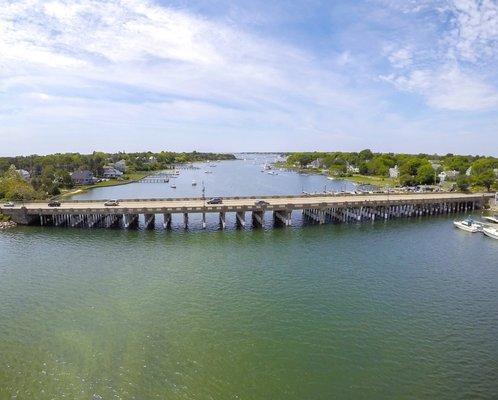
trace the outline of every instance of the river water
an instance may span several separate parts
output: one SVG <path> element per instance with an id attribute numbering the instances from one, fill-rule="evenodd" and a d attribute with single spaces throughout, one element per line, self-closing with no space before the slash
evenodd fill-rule
<path id="1" fill-rule="evenodd" d="M 371 223 L 315 226 L 294 224 L 292 228 L 259 230 L 211 229 L 133 231 L 121 230 L 24 227 L 0 232 L 0 399 L 379 399 L 494 399 L 498 390 L 498 242 L 454 229 L 447 216 Z M 287 193 L 318 189 L 328 180 L 288 173 L 266 176 L 249 161 L 234 161 L 231 167 L 235 176 L 222 179 L 219 165 L 209 178 L 214 180 L 205 187 L 213 194 L 263 194 L 267 184 L 272 193 L 281 193 L 285 181 Z M 137 184 L 133 197 L 161 196 L 165 185 Z M 131 190 L 132 184 L 86 193 L 86 197 L 125 197 L 114 190 Z M 185 193 L 192 189 L 185 176 Z M 215 187 L 215 178 L 228 186 Z M 183 185 L 178 177 L 177 194 Z"/>

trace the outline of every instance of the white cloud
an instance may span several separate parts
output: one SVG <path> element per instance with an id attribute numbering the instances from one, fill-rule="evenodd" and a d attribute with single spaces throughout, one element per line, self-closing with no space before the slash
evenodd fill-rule
<path id="1" fill-rule="evenodd" d="M 411 72 L 406 76 L 398 76 L 394 75 L 384 76 L 380 78 L 392 83 L 401 90 L 415 92 L 419 93 L 426 97 L 428 104 L 433 107 L 439 109 L 444 109 L 456 111 L 474 111 L 498 107 L 498 94 L 494 88 L 463 72 L 456 66 L 451 66 L 437 71 L 425 70 L 415 70 Z"/>
<path id="2" fill-rule="evenodd" d="M 484 111 L 498 108 L 498 91 L 493 82 L 496 78 L 496 65 L 498 53 L 498 3 L 492 0 L 425 0 L 421 2 L 406 2 L 401 6 L 396 2 L 385 0 L 397 13 L 402 6 L 402 12 L 406 13 L 404 23 L 416 26 L 416 30 L 409 30 L 409 36 L 398 36 L 385 46 L 384 52 L 391 67 L 390 73 L 382 74 L 384 80 L 392 83 L 400 90 L 417 93 L 424 96 L 428 105 L 435 108 L 457 111 Z M 426 33 L 419 36 L 419 32 Z"/>

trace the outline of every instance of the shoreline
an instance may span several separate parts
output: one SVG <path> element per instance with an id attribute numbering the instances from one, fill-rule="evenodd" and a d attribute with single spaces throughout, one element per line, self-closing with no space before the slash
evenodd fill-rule
<path id="1" fill-rule="evenodd" d="M 385 177 L 381 176 L 370 176 L 358 174 L 354 174 L 347 176 L 342 176 L 336 177 L 331 175 L 327 173 L 322 170 L 314 168 L 304 168 L 289 166 L 283 163 L 274 163 L 275 167 L 281 168 L 299 173 L 303 173 L 317 175 L 323 175 L 329 179 L 349 181 L 357 184 L 364 185 L 369 185 L 376 186 L 380 188 L 385 188 L 389 186 L 393 188 L 397 187 L 398 185 L 394 178 Z"/>

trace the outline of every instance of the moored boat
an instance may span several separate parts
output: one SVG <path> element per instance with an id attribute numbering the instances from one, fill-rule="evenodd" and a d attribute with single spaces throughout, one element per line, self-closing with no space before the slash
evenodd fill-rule
<path id="1" fill-rule="evenodd" d="M 498 225 L 498 215 L 495 215 L 491 216 L 483 216 L 483 218 L 490 222 L 495 223 L 497 223 Z"/>
<path id="2" fill-rule="evenodd" d="M 498 229 L 493 227 L 486 227 L 482 230 L 485 235 L 491 238 L 498 240 Z"/>
<path id="3" fill-rule="evenodd" d="M 454 226 L 462 230 L 469 232 L 474 233 L 478 232 L 482 230 L 482 225 L 478 223 L 477 223 L 471 219 L 465 219 L 467 220 L 459 221 L 454 221 Z"/>

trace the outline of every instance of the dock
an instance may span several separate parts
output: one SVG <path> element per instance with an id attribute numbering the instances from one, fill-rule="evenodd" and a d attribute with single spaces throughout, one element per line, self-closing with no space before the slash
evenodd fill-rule
<path id="1" fill-rule="evenodd" d="M 222 204 L 210 204 L 203 198 L 127 199 L 119 200 L 119 206 L 105 206 L 104 201 L 87 200 L 63 202 L 60 207 L 49 207 L 46 202 L 30 202 L 9 207 L 1 206 L 0 211 L 20 225 L 29 225 L 89 228 L 106 227 L 136 228 L 140 217 L 146 229 L 154 227 L 156 216 L 162 216 L 164 228 L 171 228 L 172 215 L 179 214 L 183 216 L 184 227 L 188 227 L 189 215 L 199 213 L 202 217 L 202 226 L 206 227 L 206 214 L 213 213 L 218 215 L 221 229 L 226 226 L 226 214 L 233 214 L 236 225 L 243 228 L 248 221 L 255 227 L 262 227 L 266 213 L 272 213 L 275 225 L 288 226 L 292 225 L 292 213 L 301 212 L 305 220 L 319 224 L 388 220 L 395 218 L 426 217 L 446 214 L 471 212 L 487 206 L 494 195 L 485 193 L 423 193 L 418 194 L 328 194 L 272 196 L 225 197 Z M 261 206 L 256 204 L 257 200 L 263 200 L 269 204 Z M 250 221 L 245 220 L 249 213 Z"/>

